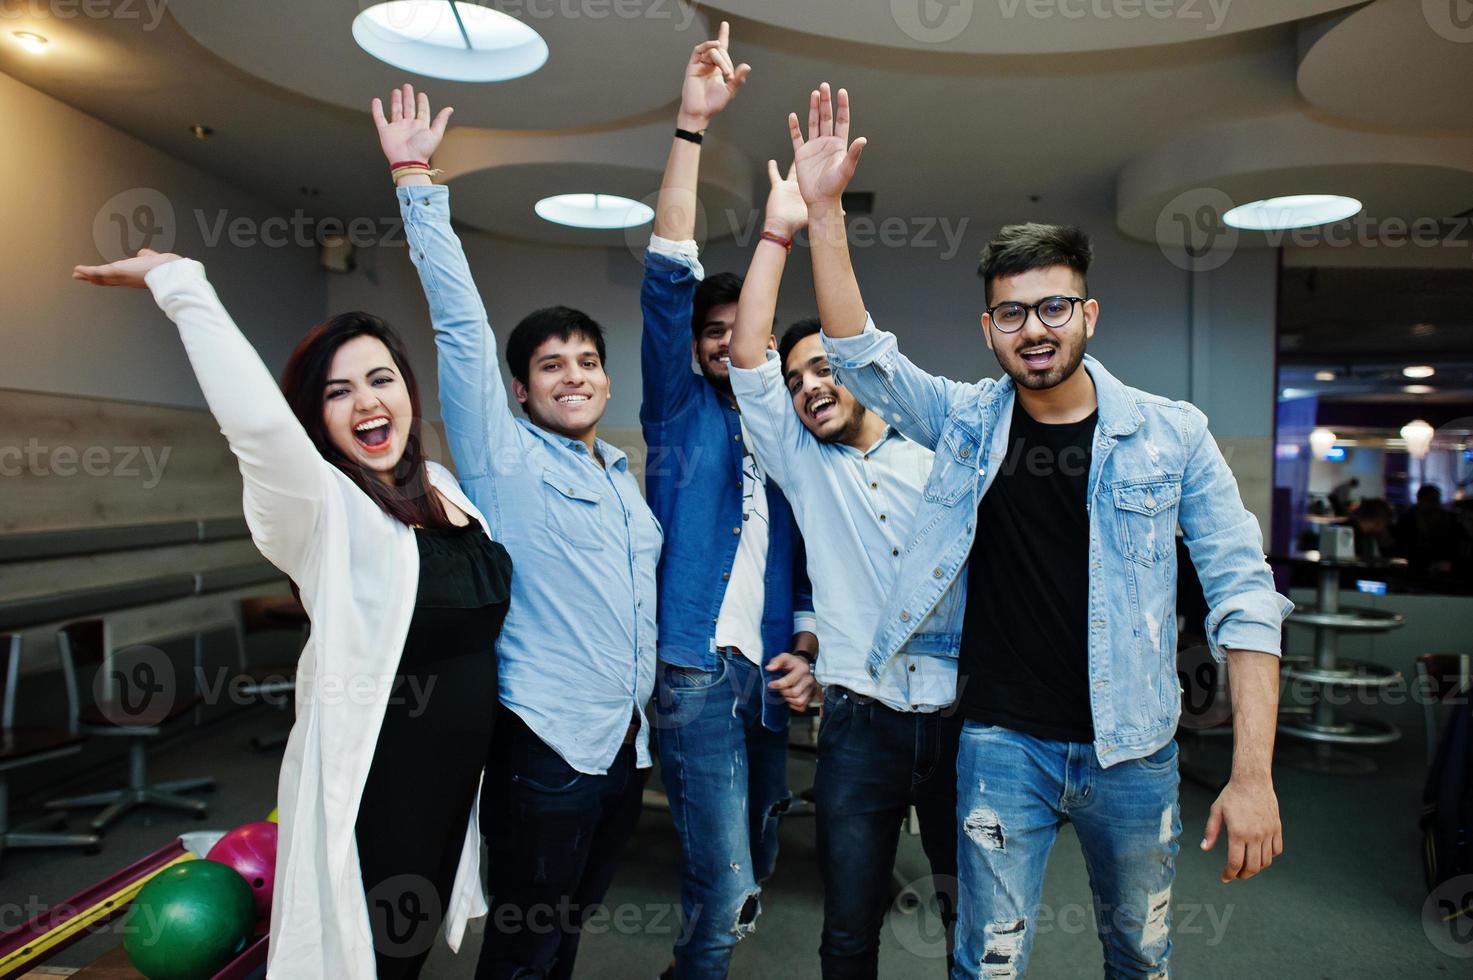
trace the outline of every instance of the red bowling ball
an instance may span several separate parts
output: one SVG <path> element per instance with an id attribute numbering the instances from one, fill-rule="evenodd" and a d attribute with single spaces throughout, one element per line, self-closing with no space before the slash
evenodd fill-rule
<path id="1" fill-rule="evenodd" d="M 262 821 L 243 825 L 228 832 L 208 851 L 207 858 L 231 867 L 243 877 L 251 889 L 257 912 L 258 921 L 269 918 L 273 894 L 278 838 L 278 824 Z"/>

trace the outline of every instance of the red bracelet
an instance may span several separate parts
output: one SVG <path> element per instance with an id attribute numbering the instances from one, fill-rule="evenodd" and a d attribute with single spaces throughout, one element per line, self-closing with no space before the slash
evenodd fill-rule
<path id="1" fill-rule="evenodd" d="M 783 238 L 771 232 L 763 231 L 760 237 L 761 240 L 769 241 L 784 247 L 785 250 L 791 251 L 792 243 L 792 239 Z"/>
<path id="2" fill-rule="evenodd" d="M 421 167 L 429 170 L 429 163 L 422 161 L 402 161 L 390 163 L 390 169 L 393 170 L 406 167 Z"/>

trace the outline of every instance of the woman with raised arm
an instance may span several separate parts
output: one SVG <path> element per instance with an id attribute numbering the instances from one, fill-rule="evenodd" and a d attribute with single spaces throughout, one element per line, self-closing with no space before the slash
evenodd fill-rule
<path id="1" fill-rule="evenodd" d="M 281 389 L 223 308 L 198 262 L 146 250 L 133 258 L 98 267 L 76 267 L 74 278 L 101 285 L 147 287 L 177 328 L 207 401 L 239 463 L 244 483 L 244 511 L 258 549 L 295 582 L 313 627 L 297 671 L 296 716 L 279 777 L 280 836 L 271 924 L 269 973 L 274 978 L 416 977 L 442 923 L 451 949 L 458 949 L 467 920 L 486 913 L 479 866 L 478 798 L 497 705 L 495 645 L 510 599 L 511 561 L 449 472 L 423 455 L 418 389 L 402 344 L 388 324 L 364 312 L 337 315 L 311 329 L 288 360 Z"/>

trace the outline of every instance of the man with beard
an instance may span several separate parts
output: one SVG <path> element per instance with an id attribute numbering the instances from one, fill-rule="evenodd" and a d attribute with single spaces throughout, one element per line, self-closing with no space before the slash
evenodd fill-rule
<path id="1" fill-rule="evenodd" d="M 793 176 L 784 181 L 769 162 L 771 185 L 764 225 L 738 305 L 731 345 L 731 378 L 757 459 L 789 494 L 805 542 L 821 649 L 816 674 L 825 692 L 815 785 L 818 854 L 826 897 L 820 953 L 824 978 L 876 977 L 880 937 L 902 822 L 914 805 L 949 938 L 954 916 L 957 835 L 955 765 L 960 720 L 950 709 L 956 694 L 956 658 L 964 585 L 958 580 L 881 674 L 871 677 L 865 663 L 886 599 L 895 588 L 904 546 L 909 537 L 935 453 L 903 436 L 836 382 L 824 352 L 818 319 L 803 320 L 788 329 L 776 353 L 769 348 L 778 290 L 793 236 L 807 221 L 807 211 Z"/>
<path id="2" fill-rule="evenodd" d="M 643 433 L 649 450 L 646 495 L 667 536 L 659 573 L 659 635 L 655 722 L 663 781 L 684 855 L 681 908 L 684 921 L 669 973 L 678 978 L 725 978 L 735 944 L 756 927 L 761 884 L 775 869 L 780 818 L 790 799 L 786 777 L 788 709 L 803 710 L 815 688 L 808 664 L 816 648 L 805 584 L 795 570 L 799 543 L 789 504 L 750 454 L 728 377 L 727 352 L 741 281 L 728 273 L 703 280 L 693 238 L 701 134 L 742 85 L 749 66 L 734 66 L 727 52 L 730 29 L 722 23 L 718 39 L 697 45 L 687 65 L 677 125 L 659 195 L 642 290 Z M 693 355 L 702 375 L 692 372 Z"/>
<path id="3" fill-rule="evenodd" d="M 1271 775 L 1281 622 L 1293 605 L 1274 591 L 1256 520 L 1242 506 L 1235 481 L 1196 407 L 1126 387 L 1084 352 L 1101 314 L 1087 287 L 1090 240 L 1073 227 L 1034 224 L 1005 226 L 984 251 L 979 272 L 985 283 L 984 339 L 1008 377 L 966 384 L 929 375 L 898 353 L 895 337 L 871 323 L 849 259 L 840 195 L 852 177 L 865 141 L 850 143 L 848 94 L 839 90 L 837 110 L 826 84 L 810 94 L 808 140 L 789 116 L 798 182 L 808 208 L 816 290 L 828 356 L 863 402 L 938 454 L 893 593 L 870 651 L 870 671 L 879 675 L 959 573 L 970 575 L 959 663 L 965 683 L 958 769 L 960 899 L 953 977 L 1024 973 L 1035 932 L 1045 863 L 1061 824 L 1073 822 L 1085 853 L 1108 976 L 1165 976 L 1169 969 L 1171 891 L 1180 830 L 1176 746 L 1172 738 L 1181 708 L 1175 669 L 1175 530 L 1179 522 L 1211 611 L 1205 625 L 1212 653 L 1231 667 L 1235 740 L 1232 777 L 1212 807 L 1201 847 L 1209 850 L 1225 825 L 1229 847 L 1222 881 L 1252 877 L 1282 852 L 1282 830 Z"/>

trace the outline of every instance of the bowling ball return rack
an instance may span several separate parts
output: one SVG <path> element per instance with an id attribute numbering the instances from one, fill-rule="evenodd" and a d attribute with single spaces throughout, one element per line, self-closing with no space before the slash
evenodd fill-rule
<path id="1" fill-rule="evenodd" d="M 22 925 L 0 935 L 0 980 L 17 980 L 41 966 L 49 965 L 53 957 L 83 939 L 94 935 L 127 914 L 132 902 L 148 881 L 161 872 L 182 863 L 200 859 L 178 839 L 36 915 Z M 119 931 L 116 943 L 106 952 L 71 975 L 73 980 L 143 980 L 143 976 L 128 961 Z M 252 938 L 241 952 L 214 974 L 209 980 L 265 980 L 268 936 L 264 934 Z"/>

